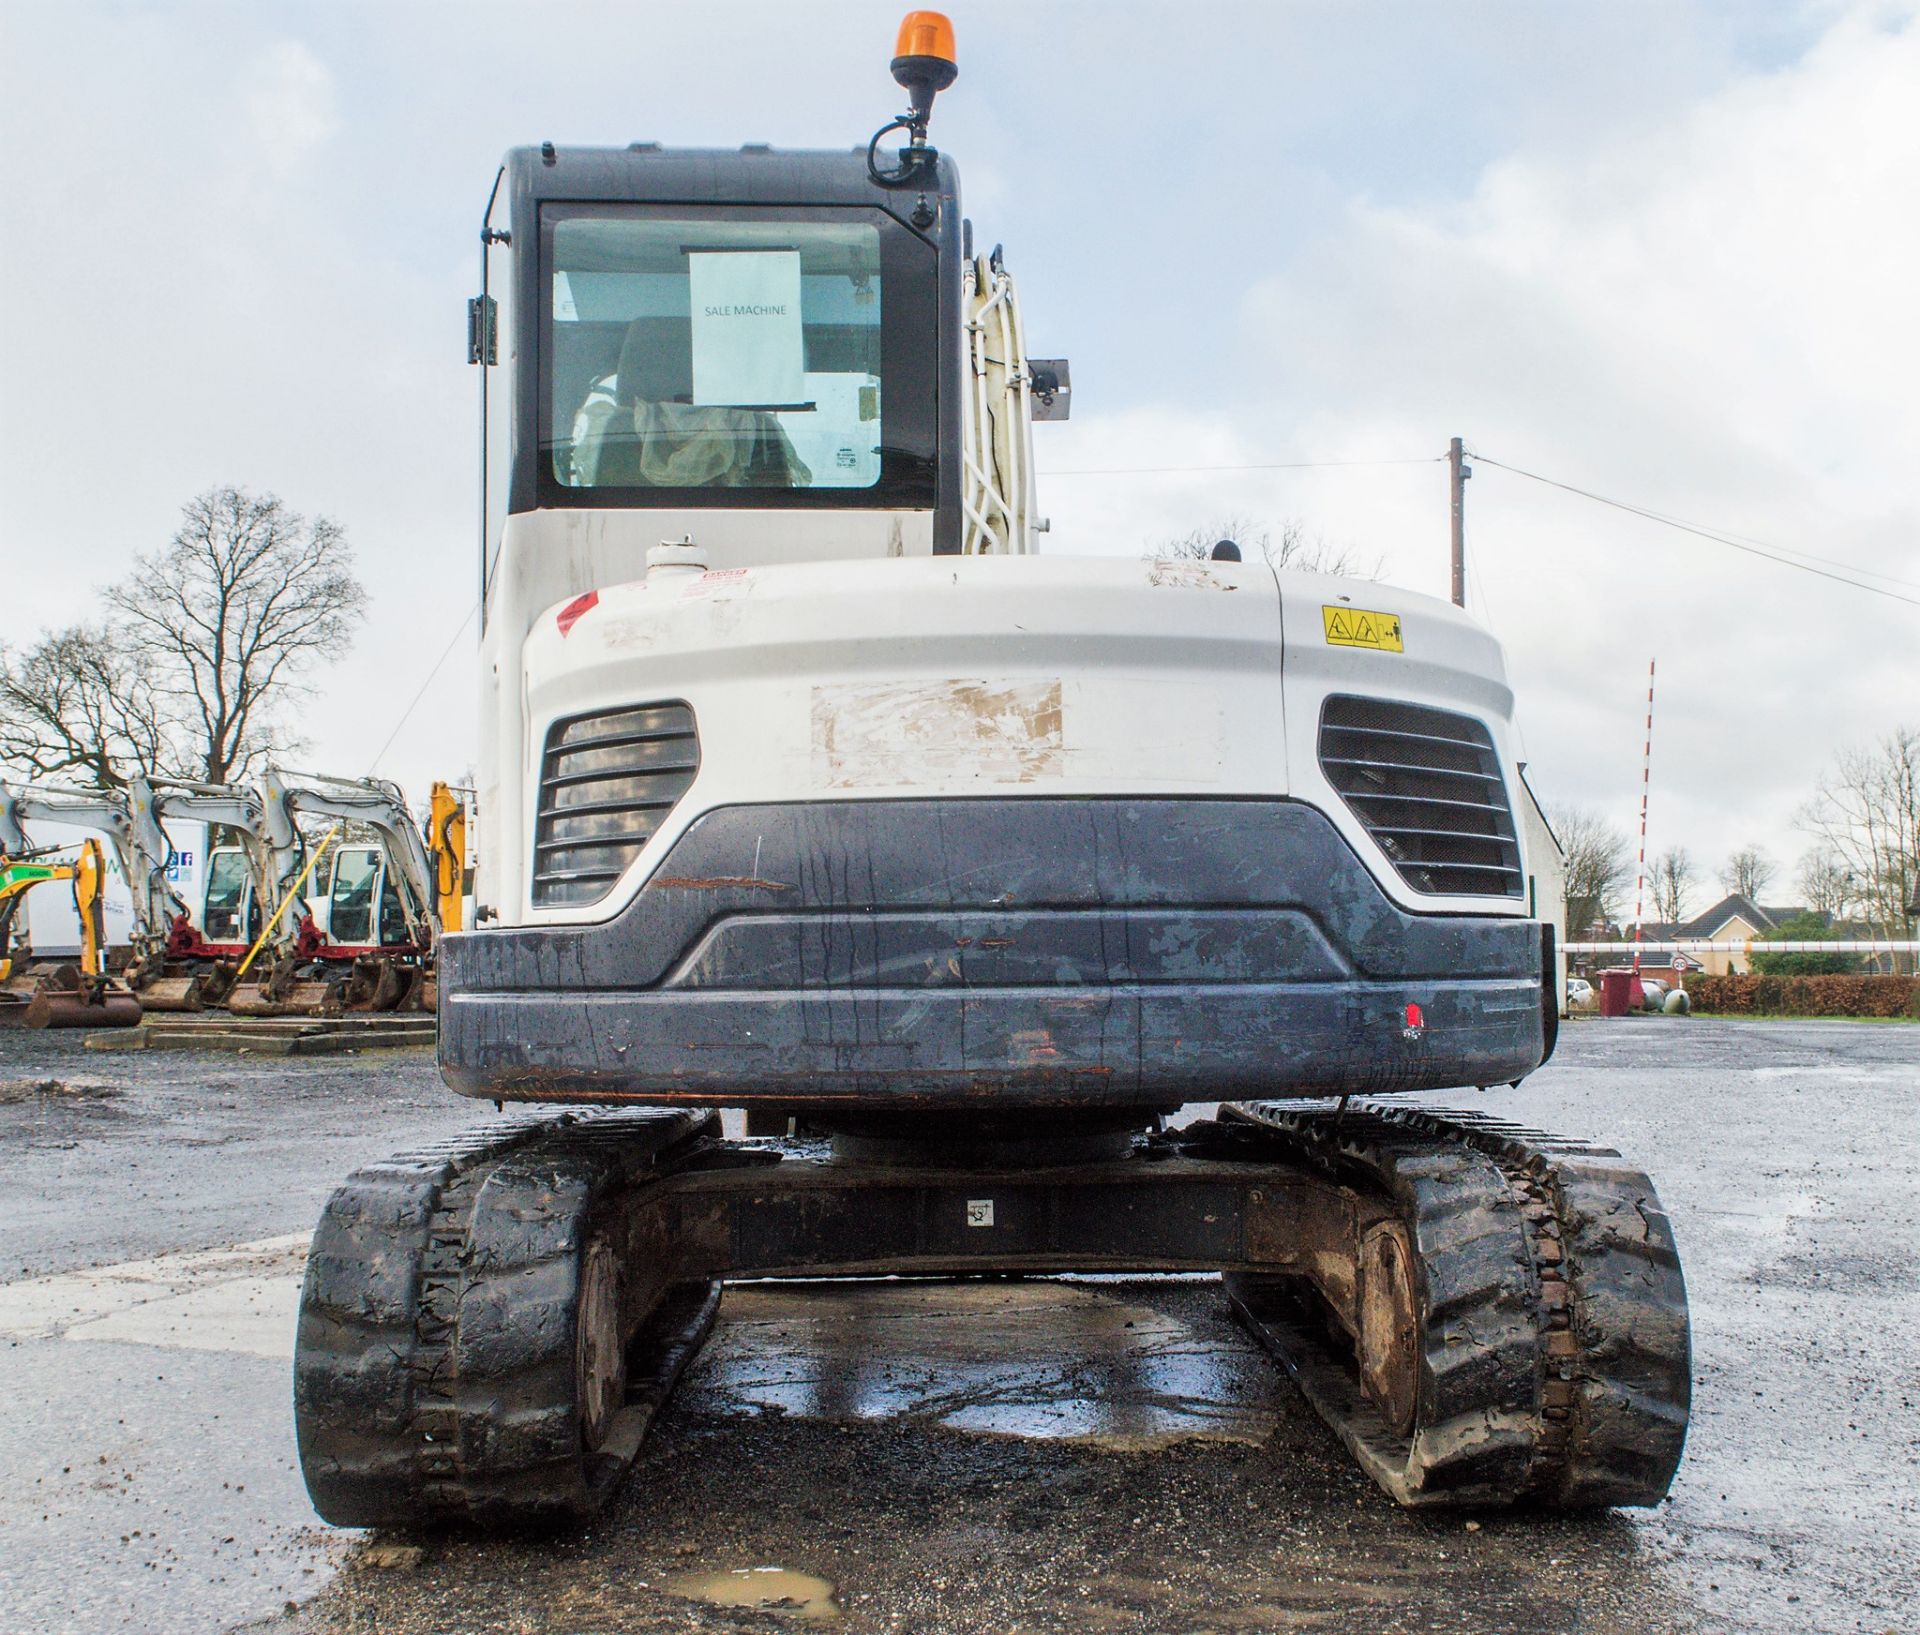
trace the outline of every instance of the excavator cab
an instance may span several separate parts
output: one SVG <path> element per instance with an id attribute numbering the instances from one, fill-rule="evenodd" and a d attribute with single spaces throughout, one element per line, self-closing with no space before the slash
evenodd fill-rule
<path id="1" fill-rule="evenodd" d="M 390 875 L 383 849 L 377 845 L 357 843 L 334 847 L 335 860 L 329 878 L 315 891 L 315 925 L 335 944 L 364 947 L 395 947 L 408 945 L 410 940 L 400 895 Z"/>
<path id="2" fill-rule="evenodd" d="M 482 223 L 483 287 L 469 314 L 483 401 L 480 839 L 472 926 L 440 940 L 438 1054 L 443 1077 L 465 1096 L 561 1106 L 362 1170 L 329 1203 L 308 1264 L 295 1377 L 301 1461 L 318 1510 L 339 1525 L 532 1525 L 593 1515 L 618 1483 L 732 1279 L 887 1274 L 1210 1271 L 1376 1480 L 1407 1505 L 1651 1504 L 1667 1490 L 1685 1429 L 1688 1330 L 1673 1240 L 1649 1181 L 1611 1153 L 1393 1102 L 1405 1092 L 1510 1084 L 1547 1059 L 1558 1014 L 1552 927 L 1535 917 L 1508 681 L 1498 643 L 1459 609 L 1394 587 L 1235 562 L 1040 553 L 1031 426 L 1065 408 L 1066 370 L 1029 357 L 1007 258 L 972 245 L 954 164 L 926 141 L 933 99 L 958 73 L 949 23 L 910 13 L 891 64 L 911 106 L 851 152 L 525 146 L 507 155 Z M 760 1143 L 722 1140 L 717 1108 L 793 1134 Z M 1191 1102 L 1228 1103 L 1219 1117 L 1163 1129 L 1165 1115 Z"/>
<path id="3" fill-rule="evenodd" d="M 959 536 L 957 333 L 962 232 L 953 167 L 932 166 L 924 189 L 905 195 L 874 187 L 859 153 L 670 151 L 638 143 L 627 149 L 520 148 L 508 154 L 502 174 L 510 246 L 514 350 L 503 396 L 510 430 L 504 499 L 510 516 L 543 510 L 660 512 L 662 536 L 693 531 L 732 562 L 798 555 L 789 530 L 763 526 L 773 515 L 835 513 L 864 519 L 830 547 L 816 528 L 811 555 L 934 549 L 936 528 L 951 548 Z M 760 526 L 727 524 L 725 513 L 761 512 Z"/>

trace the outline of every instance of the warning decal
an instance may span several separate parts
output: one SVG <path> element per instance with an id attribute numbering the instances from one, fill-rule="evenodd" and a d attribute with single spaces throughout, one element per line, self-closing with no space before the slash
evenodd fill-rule
<path id="1" fill-rule="evenodd" d="M 1397 653 L 1404 651 L 1400 619 L 1396 614 L 1342 606 L 1322 606 L 1326 642 L 1330 645 L 1364 648 Z"/>

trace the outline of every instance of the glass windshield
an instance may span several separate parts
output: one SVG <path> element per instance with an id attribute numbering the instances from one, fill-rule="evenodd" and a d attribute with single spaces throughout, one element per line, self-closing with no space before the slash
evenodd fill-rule
<path id="1" fill-rule="evenodd" d="M 370 848 L 349 848 L 340 852 L 332 888 L 328 929 L 331 942 L 353 947 L 372 944 L 373 898 L 378 862 L 377 854 Z"/>
<path id="2" fill-rule="evenodd" d="M 403 905 L 391 874 L 383 869 L 378 923 L 379 929 L 378 942 L 384 946 L 398 945 L 407 942 L 407 929 Z"/>
<path id="3" fill-rule="evenodd" d="M 701 217 L 581 208 L 549 212 L 545 315 L 546 446 L 553 481 L 562 487 L 703 491 L 737 489 L 875 491 L 889 474 L 889 455 L 931 457 L 931 391 L 912 392 L 909 371 L 930 388 L 934 331 L 933 252 L 897 225 L 863 212 L 815 212 L 819 220 L 719 212 Z"/>
<path id="4" fill-rule="evenodd" d="M 210 941 L 232 943 L 246 940 L 243 930 L 250 884 L 246 860 L 242 851 L 214 850 L 209 860 L 201 933 Z"/>

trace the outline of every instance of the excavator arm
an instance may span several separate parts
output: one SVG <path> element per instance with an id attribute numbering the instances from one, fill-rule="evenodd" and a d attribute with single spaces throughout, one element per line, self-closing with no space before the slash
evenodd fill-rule
<path id="1" fill-rule="evenodd" d="M 23 825 L 36 822 L 64 823 L 96 830 L 111 848 L 131 891 L 135 944 L 164 939 L 172 907 L 177 901 L 165 880 L 172 847 L 145 797 L 146 780 L 135 778 L 126 792 L 90 790 L 61 786 L 34 786 L 16 792 L 0 780 L 0 852 L 17 857 L 33 849 Z"/>
<path id="2" fill-rule="evenodd" d="M 89 836 L 71 861 L 40 862 L 10 856 L 0 848 L 0 1024 L 33 1028 L 132 1026 L 140 1020 L 141 1005 L 125 984 L 108 977 L 104 920 L 106 854 L 100 839 Z M 80 927 L 81 955 L 78 965 L 37 966 L 16 978 L 10 947 L 12 923 L 28 892 L 47 883 L 70 881 Z M 4 848 L 21 839 L 17 804 L 1 822 L 11 826 L 0 844 Z"/>
<path id="3" fill-rule="evenodd" d="M 156 779 L 152 784 L 136 782 L 133 792 L 136 811 L 144 801 L 157 829 L 160 818 L 195 821 L 228 828 L 239 834 L 253 887 L 254 900 L 268 910 L 279 899 L 279 884 L 297 868 L 299 837 L 281 813 L 272 809 L 259 793 L 245 786 Z M 275 941 L 290 945 L 295 927 L 289 919 Z"/>
<path id="4" fill-rule="evenodd" d="M 18 910 L 30 890 L 47 882 L 72 879 L 74 871 L 73 864 L 61 861 L 41 862 L 18 854 L 28 849 L 16 825 L 11 835 L 0 835 L 0 983 L 5 983 L 12 975 L 11 934 Z"/>
<path id="5" fill-rule="evenodd" d="M 262 779 L 262 792 L 268 810 L 278 813 L 291 831 L 300 816 L 361 823 L 376 831 L 397 884 L 409 941 L 424 952 L 432 950 L 437 936 L 436 891 L 433 865 L 398 786 L 378 779 L 350 780 L 269 769 Z"/>

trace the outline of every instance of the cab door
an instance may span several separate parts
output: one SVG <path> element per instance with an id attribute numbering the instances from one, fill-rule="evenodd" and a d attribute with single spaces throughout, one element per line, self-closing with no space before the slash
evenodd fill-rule
<path id="1" fill-rule="evenodd" d="M 345 946 L 365 946 L 374 943 L 374 910 L 381 879 L 380 856 L 377 848 L 363 845 L 340 848 L 329 899 L 329 937 L 332 942 Z"/>

